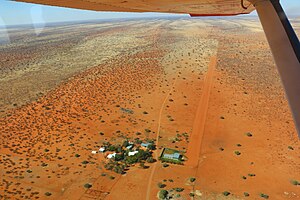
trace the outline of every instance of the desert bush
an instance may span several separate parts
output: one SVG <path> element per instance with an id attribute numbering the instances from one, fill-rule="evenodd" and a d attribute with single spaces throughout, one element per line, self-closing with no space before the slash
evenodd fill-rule
<path id="1" fill-rule="evenodd" d="M 193 182 L 197 179 L 194 177 L 190 177 L 189 181 L 190 179 L 190 182 Z"/>
<path id="2" fill-rule="evenodd" d="M 181 188 L 177 187 L 179 188 L 175 188 L 174 187 L 175 191 L 180 192 L 184 191 L 184 188 Z"/>
<path id="3" fill-rule="evenodd" d="M 295 185 L 297 185 L 295 186 L 300 185 L 300 182 L 296 180 L 291 180 L 291 184 Z"/>
<path id="4" fill-rule="evenodd" d="M 291 146 L 288 146 L 288 149 L 293 150 L 295 149 Z"/>
<path id="5" fill-rule="evenodd" d="M 162 199 L 166 199 L 168 195 L 168 191 L 166 190 L 160 190 L 159 193 L 159 198 Z"/>
<path id="6" fill-rule="evenodd" d="M 160 182 L 156 185 L 160 188 L 162 188 L 166 187 L 166 184 L 164 184 Z"/>
<path id="7" fill-rule="evenodd" d="M 222 194 L 225 196 L 229 196 L 231 193 L 227 191 L 224 191 Z"/>
<path id="8" fill-rule="evenodd" d="M 83 185 L 85 186 L 84 187 L 88 189 L 92 187 L 92 185 L 88 183 L 87 183 Z"/>
<path id="9" fill-rule="evenodd" d="M 249 137 L 252 137 L 253 136 L 252 133 L 248 132 L 245 134 Z"/>
<path id="10" fill-rule="evenodd" d="M 89 162 L 85 160 L 81 162 L 83 163 L 81 164 L 88 164 Z"/>
<path id="11" fill-rule="evenodd" d="M 46 196 L 50 196 L 53 195 L 49 192 L 46 192 L 45 194 Z"/>
<path id="12" fill-rule="evenodd" d="M 262 193 L 261 192 L 260 197 L 267 199 L 270 197 L 266 194 Z"/>

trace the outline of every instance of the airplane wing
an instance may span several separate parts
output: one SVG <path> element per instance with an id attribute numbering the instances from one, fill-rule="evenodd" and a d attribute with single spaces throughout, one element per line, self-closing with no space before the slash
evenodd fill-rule
<path id="1" fill-rule="evenodd" d="M 99 11 L 106 11 L 129 12 L 153 12 L 174 13 L 191 14 L 191 16 L 223 16 L 243 14 L 247 14 L 255 9 L 253 5 L 246 0 L 14 0 L 16 1 L 32 3 L 54 6 L 66 7 L 71 8 L 90 10 Z"/>

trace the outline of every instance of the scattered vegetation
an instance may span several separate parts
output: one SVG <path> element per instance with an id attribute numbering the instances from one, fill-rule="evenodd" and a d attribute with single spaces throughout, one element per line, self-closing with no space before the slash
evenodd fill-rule
<path id="1" fill-rule="evenodd" d="M 195 182 L 196 180 L 196 178 L 194 177 L 190 177 L 189 181 L 190 179 L 190 182 Z"/>
<path id="2" fill-rule="evenodd" d="M 168 195 L 168 191 L 166 190 L 160 190 L 159 193 L 159 198 L 162 199 L 166 199 Z"/>
<path id="3" fill-rule="evenodd" d="M 251 132 L 247 132 L 246 134 L 248 137 L 252 137 L 253 136 Z"/>
<path id="4" fill-rule="evenodd" d="M 229 196 L 231 193 L 227 191 L 224 191 L 222 194 L 225 196 Z"/>
<path id="5" fill-rule="evenodd" d="M 295 186 L 300 185 L 300 182 L 296 180 L 291 180 L 291 184 L 295 185 L 297 185 Z"/>
<path id="6" fill-rule="evenodd" d="M 88 189 L 92 187 L 92 185 L 88 183 L 86 183 L 85 185 L 84 183 L 84 188 L 87 188 Z"/>
<path id="7" fill-rule="evenodd" d="M 260 197 L 261 197 L 265 199 L 268 199 L 269 197 L 269 195 L 262 193 L 261 192 Z"/>
<path id="8" fill-rule="evenodd" d="M 160 188 L 165 188 L 166 186 L 167 185 L 160 182 L 156 185 Z"/>
<path id="9" fill-rule="evenodd" d="M 293 150 L 295 149 L 291 146 L 288 146 L 288 149 Z"/>
<path id="10" fill-rule="evenodd" d="M 182 188 L 176 187 L 178 188 L 174 188 L 174 189 L 176 192 L 180 192 L 184 191 L 184 188 Z"/>
<path id="11" fill-rule="evenodd" d="M 143 141 L 137 138 L 133 142 L 129 142 L 129 140 L 128 139 L 124 140 L 122 144 L 120 145 L 115 145 L 111 144 L 108 142 L 103 143 L 103 147 L 109 151 L 115 153 L 114 157 L 110 158 L 109 161 L 103 166 L 108 170 L 110 170 L 115 172 L 119 174 L 124 174 L 126 169 L 128 169 L 129 166 L 134 165 L 138 163 L 141 168 L 145 169 L 150 168 L 144 164 L 146 163 L 144 162 L 152 163 L 156 161 L 153 157 L 152 154 L 152 150 L 156 149 L 156 147 L 153 140 L 148 139 L 144 142 L 147 144 L 147 147 L 141 147 L 141 143 L 143 143 Z M 137 152 L 133 155 L 130 155 L 129 152 Z"/>
<path id="12" fill-rule="evenodd" d="M 47 192 L 46 191 L 45 196 L 51 196 L 53 194 L 49 192 Z"/>

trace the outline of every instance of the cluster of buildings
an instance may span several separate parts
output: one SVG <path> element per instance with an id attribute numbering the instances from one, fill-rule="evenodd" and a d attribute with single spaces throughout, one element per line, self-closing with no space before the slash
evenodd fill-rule
<path id="1" fill-rule="evenodd" d="M 130 141 L 128 146 L 126 146 L 126 149 L 130 150 L 132 150 L 128 152 L 128 156 L 133 156 L 139 152 L 137 150 L 133 150 L 134 144 L 131 142 Z M 91 153 L 93 154 L 97 154 L 99 151 L 99 153 L 103 153 L 107 150 L 106 149 L 105 147 L 100 147 L 98 151 L 93 150 Z M 115 157 L 117 153 L 115 152 L 111 153 L 110 153 L 106 155 L 106 158 L 111 159 Z M 141 147 L 144 148 L 148 148 L 149 145 L 153 143 L 146 142 L 148 143 L 141 143 Z"/>

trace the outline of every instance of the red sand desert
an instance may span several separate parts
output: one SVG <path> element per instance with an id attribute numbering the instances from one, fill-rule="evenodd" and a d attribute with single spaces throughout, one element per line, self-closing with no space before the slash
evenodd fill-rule
<path id="1" fill-rule="evenodd" d="M 105 199 L 109 200 L 124 199 L 159 199 L 163 190 L 168 199 L 300 199 L 300 144 L 278 74 L 263 32 L 256 18 L 204 19 L 179 18 L 175 19 L 159 19 L 99 22 L 72 24 L 59 24 L 47 27 L 37 36 L 32 28 L 10 28 L 10 43 L 0 44 L 0 199 Z M 155 162 L 141 160 L 132 164 L 125 146 L 121 146 L 125 141 L 133 142 L 136 150 L 142 149 L 139 142 L 152 141 L 157 149 L 147 151 Z M 180 152 L 184 159 L 181 165 L 164 162 L 159 157 L 165 147 Z M 102 153 L 97 150 L 106 143 L 121 149 Z M 127 157 L 119 160 L 106 158 L 114 152 L 126 152 Z M 112 165 L 125 166 L 121 174 L 108 168 L 110 161 Z M 293 23 L 299 34 L 300 20 L 294 19 Z"/>

